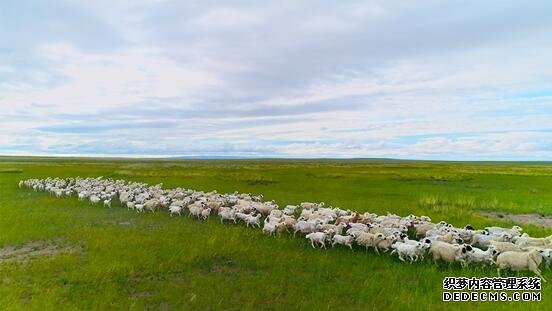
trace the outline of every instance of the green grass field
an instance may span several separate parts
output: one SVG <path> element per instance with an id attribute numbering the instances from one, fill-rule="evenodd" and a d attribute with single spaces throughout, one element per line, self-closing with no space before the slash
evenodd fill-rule
<path id="1" fill-rule="evenodd" d="M 483 310 L 549 310 L 552 303 L 552 284 L 544 284 L 541 302 L 478 303 L 470 302 L 442 302 L 442 281 L 445 276 L 497 276 L 494 268 L 472 267 L 467 269 L 443 264 L 436 266 L 429 261 L 413 264 L 403 264 L 395 257 L 339 247 L 327 250 L 312 249 L 306 239 L 292 236 L 270 237 L 262 234 L 261 230 L 238 225 L 220 224 L 218 217 L 202 222 L 183 217 L 171 217 L 165 212 L 141 214 L 114 205 L 111 209 L 72 198 L 56 199 L 48 194 L 17 188 L 17 181 L 25 178 L 100 176 L 152 183 L 163 182 L 165 187 L 179 186 L 206 191 L 263 193 L 266 200 L 274 199 L 281 205 L 310 201 L 320 201 L 346 209 L 384 213 L 427 215 L 435 221 L 445 220 L 459 226 L 470 223 L 478 227 L 496 224 L 509 226 L 513 224 L 480 216 L 479 211 L 552 214 L 552 163 L 472 163 L 365 160 L 340 161 L 274 160 L 190 161 L 23 158 L 3 157 L 0 161 L 0 246 L 19 245 L 36 240 L 57 240 L 64 245 L 79 246 L 82 251 L 23 262 L 7 262 L 0 264 L 0 310 L 96 309 L 275 310 L 433 310 L 477 308 Z M 523 225 L 526 232 L 538 236 L 551 234 L 552 230 Z M 544 275 L 552 282 L 552 272 L 544 268 Z"/>

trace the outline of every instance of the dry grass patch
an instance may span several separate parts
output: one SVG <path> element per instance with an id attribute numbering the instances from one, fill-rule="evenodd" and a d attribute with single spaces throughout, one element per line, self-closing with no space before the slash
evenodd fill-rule
<path id="1" fill-rule="evenodd" d="M 498 212 L 479 212 L 484 216 L 497 219 L 503 220 L 507 220 L 512 221 L 517 223 L 528 224 L 544 228 L 552 228 L 552 216 L 546 216 L 534 213 L 528 214 L 514 214 Z"/>
<path id="2" fill-rule="evenodd" d="M 47 257 L 52 258 L 58 255 L 70 253 L 81 252 L 82 248 L 79 246 L 62 246 L 59 240 L 39 240 L 37 241 L 31 241 L 19 247 L 9 245 L 0 249 L 0 263 L 9 262 L 25 262 L 32 259 L 43 258 Z"/>

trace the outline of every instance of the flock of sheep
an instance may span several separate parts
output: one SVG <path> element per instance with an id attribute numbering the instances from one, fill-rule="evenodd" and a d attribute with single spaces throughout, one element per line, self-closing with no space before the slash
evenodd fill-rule
<path id="1" fill-rule="evenodd" d="M 378 253 L 390 251 L 402 261 L 413 262 L 423 260 L 425 255 L 429 253 L 434 261 L 459 262 L 464 266 L 471 264 L 489 264 L 496 265 L 499 276 L 501 268 L 515 271 L 530 270 L 543 279 L 539 267 L 543 262 L 550 267 L 552 260 L 552 236 L 537 238 L 522 232 L 522 228 L 515 226 L 511 228 L 491 227 L 476 231 L 470 224 L 462 228 L 457 228 L 445 222 L 433 223 L 429 217 L 410 215 L 403 217 L 394 214 L 378 215 L 371 213 L 359 213 L 334 207 L 325 207 L 323 202 L 319 203 L 304 202 L 297 206 L 289 204 L 282 209 L 273 201 L 264 202 L 262 195 L 256 196 L 242 193 L 220 194 L 215 191 L 205 192 L 179 188 L 171 189 L 163 189 L 161 184 L 150 186 L 144 183 L 131 182 L 101 178 L 58 178 L 32 179 L 19 181 L 19 187 L 28 187 L 36 191 L 47 191 L 57 197 L 77 195 L 79 200 L 87 199 L 94 203 L 111 207 L 113 198 L 117 198 L 121 205 L 138 212 L 162 210 L 167 210 L 171 216 L 180 215 L 186 210 L 189 218 L 206 219 L 211 215 L 218 215 L 221 222 L 244 222 L 247 226 L 262 227 L 262 231 L 270 235 L 287 231 L 303 234 L 311 243 L 312 247 L 326 248 L 328 243 L 332 246 L 340 244 L 352 249 L 355 244 Z"/>

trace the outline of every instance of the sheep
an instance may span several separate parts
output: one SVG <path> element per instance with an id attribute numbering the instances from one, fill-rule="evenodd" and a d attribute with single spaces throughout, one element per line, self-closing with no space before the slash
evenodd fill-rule
<path id="1" fill-rule="evenodd" d="M 300 232 L 306 234 L 311 233 L 315 231 L 321 226 L 317 224 L 317 223 L 309 221 L 301 220 L 294 225 L 294 235 L 298 232 Z"/>
<path id="2" fill-rule="evenodd" d="M 144 205 L 144 209 L 148 210 L 152 212 L 155 212 L 156 209 L 160 207 L 160 202 L 159 200 L 154 198 L 155 199 L 150 199 L 145 202 Z"/>
<path id="3" fill-rule="evenodd" d="M 431 240 L 427 238 L 419 241 L 407 239 L 409 238 L 405 235 L 407 234 L 402 234 L 401 239 L 402 237 L 402 243 L 413 245 L 418 245 L 416 244 L 420 243 L 422 247 L 422 251 L 417 254 L 420 260 L 424 259 L 425 252 L 431 245 Z M 400 242 L 399 240 L 397 243 Z"/>
<path id="4" fill-rule="evenodd" d="M 390 247 L 394 249 L 391 254 L 397 253 L 400 260 L 404 262 L 405 261 L 404 257 L 407 256 L 411 262 L 417 261 L 419 258 L 423 258 L 424 247 L 422 243 L 418 242 L 414 244 L 401 242 L 396 242 Z"/>
<path id="5" fill-rule="evenodd" d="M 465 251 L 460 245 L 455 245 L 440 241 L 433 240 L 430 245 L 429 251 L 432 255 L 435 264 L 440 259 L 449 263 L 452 263 L 458 261 L 462 263 L 464 261 Z"/>
<path id="6" fill-rule="evenodd" d="M 265 222 L 269 222 L 276 223 L 281 222 L 282 218 L 280 217 L 276 217 L 269 215 L 268 215 L 265 220 Z"/>
<path id="7" fill-rule="evenodd" d="M 176 214 L 181 215 L 182 207 L 178 205 L 171 205 L 170 207 L 169 205 L 169 210 L 171 218 L 174 214 Z"/>
<path id="8" fill-rule="evenodd" d="M 189 212 L 188 217 L 194 216 L 195 217 L 199 219 L 202 215 L 203 207 L 202 205 L 194 204 L 195 205 L 191 205 L 187 208 L 189 208 Z"/>
<path id="9" fill-rule="evenodd" d="M 283 211 L 285 215 L 290 215 L 288 216 L 294 215 L 296 210 L 297 206 L 293 205 L 287 205 L 284 209 Z"/>
<path id="10" fill-rule="evenodd" d="M 300 202 L 300 207 L 305 210 L 318 209 L 320 207 L 324 206 L 324 202 L 318 203 L 320 204 L 309 202 L 302 202 L 301 204 Z"/>
<path id="11" fill-rule="evenodd" d="M 294 229 L 295 225 L 296 225 L 297 221 L 293 216 L 284 215 L 282 218 L 282 222 L 284 223 L 286 230 L 289 229 Z"/>
<path id="12" fill-rule="evenodd" d="M 525 234 L 520 237 L 515 238 L 515 244 L 520 246 L 521 247 L 527 247 L 532 246 L 543 247 L 550 246 L 552 243 L 552 235 L 547 237 L 541 238 L 537 238 L 529 237 L 529 236 Z"/>
<path id="13" fill-rule="evenodd" d="M 233 209 L 227 208 L 219 210 L 219 215 L 221 219 L 221 223 L 223 223 L 224 220 L 232 220 L 235 224 L 236 222 L 236 213 Z"/>
<path id="14" fill-rule="evenodd" d="M 367 232 L 369 231 L 369 226 L 365 224 L 361 223 L 348 223 L 348 225 L 350 228 L 350 229 Z M 342 223 L 336 223 L 338 225 Z M 372 233 L 374 233 L 373 231 Z"/>
<path id="15" fill-rule="evenodd" d="M 57 189 L 53 192 L 55 192 L 55 196 L 58 198 L 62 196 L 63 195 L 63 191 L 58 189 Z"/>
<path id="16" fill-rule="evenodd" d="M 331 231 L 335 234 L 341 234 L 343 230 L 343 229 L 346 225 L 343 223 L 341 223 L 337 225 L 332 224 L 328 224 L 322 225 L 322 229 L 325 230 Z"/>
<path id="17" fill-rule="evenodd" d="M 502 253 L 498 255 L 496 260 L 497 272 L 499 276 L 502 269 L 509 269 L 513 271 L 519 271 L 528 270 L 532 272 L 541 278 L 545 282 L 547 282 L 545 278 L 542 276 L 541 272 L 538 267 L 541 263 L 543 258 L 542 255 L 543 251 L 533 250 L 529 252 L 517 252 L 509 251 Z"/>
<path id="18" fill-rule="evenodd" d="M 267 234 L 271 235 L 276 232 L 276 223 L 267 222 L 265 221 L 263 228 L 263 233 L 269 233 Z"/>
<path id="19" fill-rule="evenodd" d="M 265 222 L 263 229 L 263 232 L 268 234 L 271 235 L 275 233 L 280 232 L 284 229 L 285 229 L 285 224 L 282 222 L 275 222 L 277 223 L 271 222 Z"/>
<path id="20" fill-rule="evenodd" d="M 492 240 L 488 243 L 490 243 L 490 247 L 492 247 L 498 251 L 496 252 L 502 253 L 508 251 L 515 251 L 519 252 L 523 251 L 521 247 L 520 246 L 510 242 L 503 242 Z"/>
<path id="21" fill-rule="evenodd" d="M 95 204 L 99 203 L 101 199 L 96 195 L 91 195 L 89 198 L 92 203 Z"/>
<path id="22" fill-rule="evenodd" d="M 427 231 L 434 229 L 436 225 L 432 223 L 425 223 L 415 226 L 416 236 L 421 237 L 427 236 L 426 235 Z"/>
<path id="23" fill-rule="evenodd" d="M 88 193 L 84 191 L 83 192 L 79 192 L 78 195 L 78 200 L 81 201 L 85 199 L 88 195 Z"/>
<path id="24" fill-rule="evenodd" d="M 472 239 L 471 244 L 486 248 L 490 245 L 490 241 L 497 241 L 504 242 L 508 241 L 511 237 L 508 233 L 503 233 L 499 236 L 495 235 L 491 235 L 479 233 L 477 233 L 473 235 Z"/>
<path id="25" fill-rule="evenodd" d="M 383 238 L 376 242 L 375 247 L 376 250 L 379 254 L 379 250 L 384 250 L 382 251 L 387 252 L 391 247 L 397 240 L 397 239 L 395 236 L 391 235 Z"/>
<path id="26" fill-rule="evenodd" d="M 484 229 L 491 235 L 500 235 L 503 233 L 509 233 L 513 236 L 520 236 L 523 230 L 522 228 L 518 226 L 514 226 L 510 229 L 502 228 L 503 227 L 498 227 L 494 226 L 496 227 L 485 227 Z"/>
<path id="27" fill-rule="evenodd" d="M 376 234 L 372 233 L 357 231 L 352 234 L 357 244 L 363 246 L 368 250 L 369 247 L 373 247 L 376 252 L 379 253 L 379 251 L 377 247 L 376 246 L 378 242 L 386 238 L 385 237 L 384 235 L 380 233 Z"/>
<path id="28" fill-rule="evenodd" d="M 274 209 L 270 211 L 269 215 L 270 217 L 281 218 L 283 216 L 283 212 L 282 211 L 277 209 Z"/>
<path id="29" fill-rule="evenodd" d="M 448 233 L 444 235 L 436 236 L 435 239 L 441 241 L 451 244 L 459 243 L 463 243 L 464 242 L 462 239 L 452 232 L 448 232 Z"/>
<path id="30" fill-rule="evenodd" d="M 265 220 L 263 231 L 270 234 L 289 229 L 306 234 L 311 241 L 311 246 L 321 245 L 324 249 L 326 241 L 331 241 L 332 245 L 340 244 L 352 247 L 353 241 L 366 248 L 373 247 L 376 252 L 393 248 L 393 253 L 398 253 L 401 261 L 409 260 L 411 262 L 423 259 L 425 249 L 429 248 L 434 261 L 441 260 L 449 262 L 458 261 L 462 263 L 492 263 L 496 252 L 506 253 L 513 252 L 524 254 L 539 253 L 540 257 L 533 260 L 536 265 L 529 263 L 525 265 L 531 271 L 535 270 L 543 260 L 549 265 L 551 261 L 552 236 L 541 238 L 534 238 L 525 233 L 521 235 L 522 228 L 515 226 L 511 228 L 491 227 L 476 232 L 472 226 L 467 225 L 462 229 L 454 227 L 446 222 L 432 223 L 430 217 L 410 215 L 403 217 L 394 214 L 380 215 L 369 213 L 359 214 L 353 211 L 330 207 L 324 207 L 324 203 L 303 202 L 299 220 L 295 219 L 297 205 L 288 205 L 281 211 L 275 201 L 263 202 L 262 196 L 236 193 L 230 194 L 219 194 L 215 191 L 205 192 L 179 188 L 173 189 L 163 189 L 161 184 L 150 186 L 144 183 L 128 182 L 120 180 L 98 178 L 73 178 L 63 179 L 50 177 L 42 180 L 36 179 L 21 180 L 18 185 L 38 191 L 45 191 L 57 197 L 69 196 L 77 192 L 79 201 L 88 198 L 94 205 L 102 201 L 105 206 L 111 207 L 112 198 L 117 197 L 122 206 L 135 210 L 139 213 L 145 210 L 167 209 L 171 217 L 176 214 L 180 215 L 183 208 L 188 208 L 190 212 L 188 217 L 195 216 L 206 220 L 213 211 L 220 216 L 221 221 L 242 219 L 245 224 L 260 227 L 260 219 L 262 215 L 268 215 Z M 409 228 L 414 228 L 417 235 L 427 237 L 422 241 L 409 240 L 406 234 Z M 482 247 L 489 247 L 485 251 L 469 245 L 451 244 L 456 242 L 461 243 L 465 242 Z M 502 256 L 504 262 L 498 270 L 508 268 L 511 260 Z M 349 227 L 346 235 L 341 235 L 344 227 Z M 401 242 L 395 242 L 400 238 Z"/>
<path id="31" fill-rule="evenodd" d="M 278 206 L 275 201 L 271 201 L 269 202 L 262 203 L 254 202 L 257 203 L 253 205 L 253 208 L 258 212 L 264 215 L 268 215 L 272 210 L 278 209 Z"/>
<path id="32" fill-rule="evenodd" d="M 245 222 L 245 221 L 249 215 L 250 214 L 239 212 L 235 212 L 235 216 L 236 218 Z"/>
<path id="33" fill-rule="evenodd" d="M 300 214 L 299 219 L 302 220 L 307 220 L 315 213 L 312 210 L 308 209 L 303 209 Z"/>
<path id="34" fill-rule="evenodd" d="M 202 219 L 204 219 L 204 220 L 208 218 L 211 212 L 211 208 L 206 208 L 202 210 L 200 214 L 201 214 Z"/>
<path id="35" fill-rule="evenodd" d="M 324 232 L 314 232 L 307 234 L 305 237 L 311 241 L 311 246 L 314 248 L 316 248 L 314 243 L 316 242 L 317 243 L 321 245 L 321 247 L 326 248 L 325 241 L 327 237 L 327 234 Z"/>
<path id="36" fill-rule="evenodd" d="M 549 249 L 542 249 L 540 253 L 541 253 L 541 255 L 545 261 L 546 266 L 551 267 L 552 263 L 552 249 L 548 248 Z"/>
<path id="37" fill-rule="evenodd" d="M 349 235 L 345 235 L 335 234 L 332 239 L 332 247 L 333 247 L 337 244 L 341 244 L 347 246 L 349 246 L 352 250 L 352 243 L 354 240 L 354 238 L 353 237 Z"/>
<path id="38" fill-rule="evenodd" d="M 128 202 L 126 202 L 127 209 L 134 209 L 135 207 L 135 203 L 130 201 Z"/>
<path id="39" fill-rule="evenodd" d="M 494 264 L 493 257 L 499 253 L 495 248 L 491 246 L 486 250 L 484 251 L 478 248 L 469 245 L 465 245 L 462 251 L 465 255 L 466 261 L 463 262 L 464 266 L 470 263 Z"/>
<path id="40" fill-rule="evenodd" d="M 344 223 L 355 223 L 359 222 L 360 218 L 359 214 L 353 213 L 350 215 L 346 215 L 337 217 L 335 224 Z"/>
<path id="41" fill-rule="evenodd" d="M 247 216 L 245 220 L 246 226 L 249 227 L 249 225 L 255 226 L 255 225 L 259 227 L 260 229 L 260 221 L 261 214 L 258 214 L 254 216 L 250 215 Z"/>

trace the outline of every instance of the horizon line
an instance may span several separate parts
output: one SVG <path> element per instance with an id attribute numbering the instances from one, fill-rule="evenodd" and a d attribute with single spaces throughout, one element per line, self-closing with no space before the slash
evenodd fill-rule
<path id="1" fill-rule="evenodd" d="M 548 160 L 526 159 L 448 159 L 426 158 L 412 158 L 390 157 L 297 157 L 275 156 L 245 156 L 227 155 L 223 156 L 205 155 L 158 155 L 136 154 L 123 154 L 119 155 L 107 154 L 4 154 L 0 153 L 0 158 L 15 158 L 19 157 L 42 158 L 53 158 L 68 159 L 72 158 L 89 159 L 116 159 L 155 160 L 373 160 L 396 161 L 421 161 L 444 162 L 537 162 L 541 163 L 546 162 L 552 162 L 552 159 Z"/>

